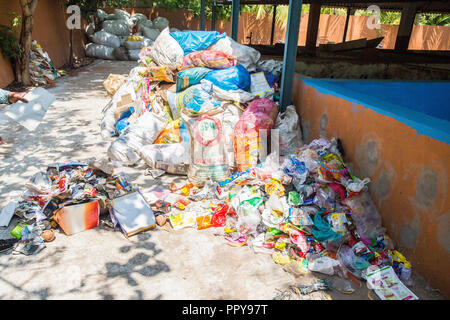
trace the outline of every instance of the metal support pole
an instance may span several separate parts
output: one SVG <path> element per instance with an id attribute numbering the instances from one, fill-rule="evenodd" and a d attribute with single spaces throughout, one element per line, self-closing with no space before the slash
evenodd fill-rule
<path id="1" fill-rule="evenodd" d="M 417 11 L 415 3 L 405 3 L 401 14 L 401 18 L 399 26 L 394 50 L 396 52 L 400 52 L 405 53 L 408 49 L 410 39 L 414 23 L 416 11 Z"/>
<path id="2" fill-rule="evenodd" d="M 238 0 L 232 0 L 232 8 L 231 27 L 231 38 L 236 41 L 237 41 L 238 34 L 239 14 L 239 5 L 240 1 Z"/>
<path id="3" fill-rule="evenodd" d="M 214 31 L 215 31 L 216 15 L 216 1 L 214 0 L 212 4 L 212 13 L 211 26 L 211 30 Z"/>
<path id="4" fill-rule="evenodd" d="M 206 0 L 201 0 L 200 17 L 200 30 L 204 31 L 205 29 L 205 4 Z"/>
<path id="5" fill-rule="evenodd" d="M 299 31 L 301 14 L 302 4 L 303 0 L 289 0 L 289 6 L 288 21 L 286 35 L 286 41 L 284 51 L 283 65 L 281 87 L 280 111 L 282 112 L 292 103 L 293 83 L 294 78 L 298 43 Z"/>
<path id="6" fill-rule="evenodd" d="M 350 15 L 352 15 L 352 9 L 349 7 L 347 7 L 346 18 L 344 30 L 343 41 L 344 43 L 346 40 L 346 39 L 348 28 Z"/>
<path id="7" fill-rule="evenodd" d="M 270 44 L 273 45 L 274 37 L 274 32 L 276 19 L 276 15 L 277 5 L 274 5 L 273 8 L 272 25 L 271 33 L 271 37 Z"/>

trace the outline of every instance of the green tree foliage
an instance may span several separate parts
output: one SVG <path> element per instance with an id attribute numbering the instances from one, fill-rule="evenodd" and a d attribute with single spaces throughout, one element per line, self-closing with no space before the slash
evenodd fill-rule
<path id="1" fill-rule="evenodd" d="M 15 60 L 21 56 L 22 52 L 20 45 L 20 42 L 18 38 L 14 29 L 20 25 L 21 21 L 21 16 L 14 13 L 5 14 L 11 18 L 11 24 L 8 26 L 4 25 L 0 25 L 0 49 L 4 57 L 8 59 Z"/>
<path id="2" fill-rule="evenodd" d="M 450 15 L 446 14 L 420 14 L 420 15 L 418 23 L 420 25 L 426 25 L 445 26 L 450 26 Z"/>

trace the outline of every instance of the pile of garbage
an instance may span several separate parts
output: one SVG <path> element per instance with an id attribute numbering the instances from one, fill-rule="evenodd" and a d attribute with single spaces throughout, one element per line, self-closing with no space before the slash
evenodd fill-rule
<path id="1" fill-rule="evenodd" d="M 211 228 L 231 246 L 249 246 L 255 253 L 269 254 L 274 262 L 296 274 L 315 272 L 342 278 L 341 288 L 347 293 L 354 292 L 350 282 L 366 281 L 381 299 L 418 299 L 403 283 L 411 284 L 411 264 L 394 246 L 382 225 L 381 217 L 368 192 L 369 178 L 361 179 L 353 175 L 342 159 L 342 145 L 335 139 L 319 138 L 304 146 L 295 106 L 290 106 L 280 114 L 278 105 L 281 62 L 262 60 L 259 52 L 217 32 L 197 31 L 171 32 L 166 26 L 151 46 L 142 48 L 139 54 L 139 65 L 132 69 L 128 77 L 111 75 L 104 83 L 111 100 L 103 110 L 102 135 L 111 141 L 107 160 L 88 163 L 73 163 L 50 166 L 47 171 L 33 176 L 25 192 L 0 212 L 0 226 L 7 225 L 14 214 L 31 223 L 13 230 L 14 250 L 27 254 L 37 253 L 44 245 L 45 232 L 59 226 L 68 235 L 98 226 L 100 214 L 104 215 L 104 223 L 121 231 L 127 237 L 158 226 L 171 231 L 189 227 L 201 230 Z M 166 173 L 187 175 L 187 182 L 179 185 L 171 183 L 168 189 L 157 187 L 145 192 L 129 184 L 123 175 L 113 176 L 113 168 L 119 165 L 134 166 L 145 163 L 148 167 L 145 173 L 157 180 Z M 296 287 L 295 291 L 301 294 L 330 288 L 326 282 L 320 281 L 309 287 Z M 270 138 L 272 148 L 265 147 Z M 2 242 L 5 248 L 12 243 Z"/>
<path id="2" fill-rule="evenodd" d="M 31 44 L 30 57 L 29 69 L 31 81 L 35 84 L 39 85 L 48 85 L 46 84 L 54 85 L 54 81 L 58 78 L 65 75 L 67 73 L 63 70 L 59 70 L 55 68 L 47 52 L 45 52 L 41 46 L 37 41 L 33 40 Z"/>
<path id="3" fill-rule="evenodd" d="M 0 240 L 0 251 L 5 251 L 14 247 L 14 252 L 29 255 L 36 254 L 46 247 L 45 242 L 49 242 L 55 239 L 54 229 L 59 225 L 66 235 L 70 235 L 99 226 L 101 215 L 106 216 L 112 207 L 111 200 L 121 196 L 136 194 L 138 189 L 127 182 L 124 174 L 113 175 L 113 168 L 109 163 L 94 160 L 88 163 L 82 162 L 61 163 L 48 166 L 46 171 L 39 172 L 32 176 L 22 192 L 16 192 L 12 200 L 0 211 L 0 227 L 8 227 L 14 215 L 18 217 L 20 221 L 11 232 L 13 238 L 8 240 Z M 112 225 L 108 216 L 103 222 Z"/>
<path id="4" fill-rule="evenodd" d="M 145 15 L 138 13 L 131 15 L 127 12 L 119 9 L 115 9 L 113 14 L 108 14 L 104 11 L 98 8 L 97 15 L 101 24 L 101 31 L 95 32 L 98 30 L 93 22 L 86 27 L 86 33 L 92 42 L 86 46 L 86 55 L 90 57 L 109 60 L 137 61 L 140 50 L 145 47 L 151 46 L 163 29 L 169 26 L 169 21 L 163 17 L 158 17 L 151 21 Z M 179 31 L 175 28 L 171 28 L 171 31 Z"/>
<path id="5" fill-rule="evenodd" d="M 169 190 L 158 190 L 146 196 L 150 204 L 158 202 L 164 209 L 164 216 L 174 230 L 189 227 L 200 229 L 215 228 L 215 234 L 223 236 L 228 244 L 235 246 L 250 246 L 255 252 L 270 254 L 275 262 L 295 273 L 307 273 L 312 271 L 354 280 L 367 280 L 382 299 L 414 299 L 418 298 L 400 282 L 411 284 L 411 265 L 401 253 L 397 251 L 382 225 L 381 218 L 368 192 L 369 179 L 359 179 L 350 172 L 343 161 L 337 141 L 321 138 L 302 146 L 299 119 L 294 106 L 290 106 L 280 115 L 278 109 L 278 86 L 281 64 L 273 60 L 261 61 L 259 52 L 217 32 L 196 31 L 170 32 L 166 27 L 151 46 L 140 51 L 139 66 L 132 69 L 128 77 L 110 78 L 104 83 L 112 98 L 103 111 L 102 136 L 113 140 L 108 150 L 110 161 L 132 166 L 144 162 L 149 166 L 148 172 L 156 178 L 165 173 L 186 175 L 189 181 L 184 185 L 171 185 Z M 265 158 L 264 142 L 268 136 L 275 149 Z M 391 283 L 397 283 L 394 291 Z M 345 286 L 351 289 L 350 281 Z"/>

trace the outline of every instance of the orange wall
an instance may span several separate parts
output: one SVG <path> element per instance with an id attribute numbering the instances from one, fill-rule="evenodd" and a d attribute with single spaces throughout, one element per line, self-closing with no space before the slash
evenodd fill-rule
<path id="1" fill-rule="evenodd" d="M 446 271 L 450 269 L 450 199 L 449 195 L 450 153 L 450 145 L 419 134 L 412 128 L 398 121 L 346 100 L 321 93 L 296 78 L 294 84 L 294 103 L 301 118 L 305 144 L 320 136 L 341 138 L 343 144 L 346 161 L 358 177 L 369 177 L 372 181 L 369 189 L 383 220 L 383 224 L 399 249 L 412 263 L 414 269 L 428 281 L 432 287 L 437 288 L 448 297 L 450 296 L 450 278 Z"/>
<path id="2" fill-rule="evenodd" d="M 35 14 L 33 34 L 33 40 L 37 40 L 41 45 L 45 51 L 47 51 L 55 67 L 61 67 L 69 62 L 69 41 L 70 43 L 69 31 L 66 26 L 66 14 L 63 0 L 40 0 L 37 6 Z M 19 1 L 4 0 L 0 0 L 0 24 L 6 25 L 10 25 L 10 18 L 2 13 L 9 13 L 14 12 L 21 15 Z M 10 63 L 0 56 L 0 87 L 4 87 L 14 80 L 14 75 Z M 84 56 L 84 34 L 77 29 L 74 33 L 74 50 L 75 56 L 79 57 Z M 17 29 L 18 33 L 20 32 L 20 25 Z"/>

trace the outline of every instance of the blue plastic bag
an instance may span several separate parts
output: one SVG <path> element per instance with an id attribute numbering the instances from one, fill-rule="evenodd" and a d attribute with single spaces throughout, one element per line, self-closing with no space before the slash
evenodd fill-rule
<path id="1" fill-rule="evenodd" d="M 203 67 L 196 67 L 192 68 L 189 68 L 181 71 L 177 73 L 176 88 L 176 92 L 179 92 L 189 87 L 190 86 L 200 83 L 200 82 L 212 69 L 207 68 Z"/>
<path id="2" fill-rule="evenodd" d="M 181 31 L 169 33 L 179 44 L 183 50 L 185 55 L 195 51 L 206 50 L 210 46 L 218 41 L 218 40 L 226 37 L 226 33 L 221 34 L 216 31 Z"/>
<path id="3" fill-rule="evenodd" d="M 237 90 L 241 89 L 247 91 L 250 87 L 251 80 L 249 72 L 242 65 L 238 65 L 223 69 L 214 70 L 205 75 L 204 79 L 209 81 L 218 87 L 225 90 Z"/>

